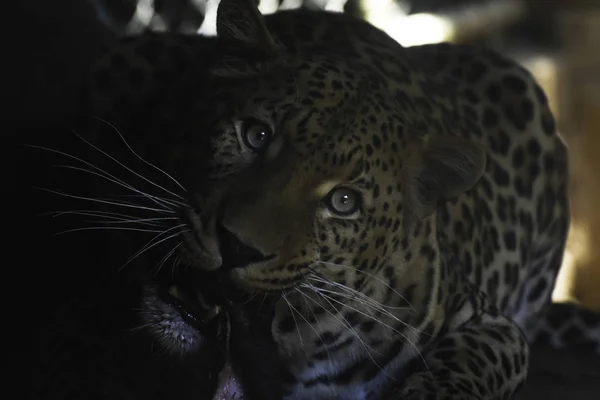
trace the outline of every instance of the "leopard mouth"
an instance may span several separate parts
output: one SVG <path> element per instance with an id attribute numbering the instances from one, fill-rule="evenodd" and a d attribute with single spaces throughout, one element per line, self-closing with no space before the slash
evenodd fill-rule
<path id="1" fill-rule="evenodd" d="M 172 284 L 167 287 L 164 286 L 159 289 L 158 295 L 164 303 L 176 310 L 184 322 L 198 331 L 202 333 L 206 333 L 208 327 L 222 312 L 222 307 L 217 304 L 212 304 L 199 292 L 186 287 L 181 284 Z"/>
<path id="2" fill-rule="evenodd" d="M 162 301 L 176 311 L 185 323 L 202 333 L 215 317 L 238 304 L 248 301 L 253 293 L 237 285 L 232 278 L 232 270 L 245 268 L 252 266 L 267 264 L 276 258 L 274 254 L 266 255 L 257 249 L 245 243 L 238 236 L 227 229 L 216 219 L 202 219 L 196 210 L 184 207 L 178 217 L 184 226 L 181 231 L 183 245 L 181 250 L 190 268 L 179 269 L 173 273 L 163 273 L 159 283 L 158 295 Z M 214 227 L 210 229 L 204 229 L 210 225 Z"/>
<path id="3" fill-rule="evenodd" d="M 199 332 L 205 334 L 208 330 L 212 330 L 213 320 L 236 305 L 248 301 L 253 294 L 235 284 L 231 277 L 232 270 L 236 268 L 244 268 L 245 266 L 272 260 L 273 256 L 265 257 L 261 254 L 246 246 L 234 237 L 220 239 L 220 249 L 223 255 L 221 268 L 211 271 L 194 267 L 178 269 L 174 271 L 161 271 L 158 281 L 157 294 L 161 301 L 176 311 L 184 322 Z"/>

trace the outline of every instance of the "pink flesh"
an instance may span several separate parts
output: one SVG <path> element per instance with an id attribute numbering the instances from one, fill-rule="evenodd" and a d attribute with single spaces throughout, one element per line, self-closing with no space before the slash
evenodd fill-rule
<path id="1" fill-rule="evenodd" d="M 243 400 L 244 396 L 240 384 L 233 371 L 229 363 L 227 363 L 219 375 L 218 382 L 218 388 L 212 400 Z"/>

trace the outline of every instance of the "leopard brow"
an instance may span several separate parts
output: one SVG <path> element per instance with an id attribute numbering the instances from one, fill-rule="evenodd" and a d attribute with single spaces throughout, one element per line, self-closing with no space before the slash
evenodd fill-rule
<path id="1" fill-rule="evenodd" d="M 361 147 L 357 145 L 347 153 L 346 157 L 351 160 L 356 157 L 356 161 L 350 174 L 349 179 L 350 181 L 354 181 L 358 180 L 363 177 L 364 173 L 364 160 Z"/>

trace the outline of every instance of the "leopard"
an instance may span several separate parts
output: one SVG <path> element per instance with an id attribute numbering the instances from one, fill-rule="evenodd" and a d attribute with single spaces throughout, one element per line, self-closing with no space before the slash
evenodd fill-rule
<path id="1" fill-rule="evenodd" d="M 273 358 L 275 372 L 260 394 L 250 393 L 233 356 L 215 398 L 351 399 L 513 399 L 527 379 L 530 344 L 543 339 L 556 347 L 580 348 L 600 354 L 600 317 L 575 303 L 552 304 L 551 294 L 562 260 L 569 227 L 568 150 L 558 131 L 545 94 L 530 72 L 512 60 L 488 49 L 449 43 L 404 47 L 368 22 L 343 13 L 298 9 L 262 16 L 253 1 L 221 0 L 216 13 L 216 36 L 155 33 L 125 38 L 95 65 L 84 108 L 128 141 L 126 150 L 155 172 L 156 181 L 145 178 L 146 191 L 122 184 L 152 204 L 169 225 L 156 242 L 176 242 L 170 254 L 179 254 L 166 280 L 145 282 L 140 318 L 165 349 L 176 354 L 193 354 L 207 339 L 207 325 L 222 319 L 232 338 L 257 318 L 265 325 L 270 347 L 248 362 L 250 370 L 264 358 Z M 260 299 L 257 314 L 239 314 L 254 299 Z"/>

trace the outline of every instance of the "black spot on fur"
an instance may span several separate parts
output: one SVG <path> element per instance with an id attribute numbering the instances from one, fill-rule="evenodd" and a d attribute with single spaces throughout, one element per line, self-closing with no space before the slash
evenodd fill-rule
<path id="1" fill-rule="evenodd" d="M 484 112 L 483 117 L 483 121 L 484 127 L 488 128 L 492 128 L 497 126 L 499 121 L 499 118 L 497 113 L 491 107 L 487 107 Z"/>
<path id="2" fill-rule="evenodd" d="M 504 240 L 507 250 L 512 251 L 516 250 L 516 235 L 514 230 L 510 230 L 504 234 Z"/>
<path id="3" fill-rule="evenodd" d="M 512 160 L 512 164 L 515 169 L 519 169 L 524 165 L 525 157 L 524 152 L 522 147 L 518 147 L 514 150 Z"/>
<path id="4" fill-rule="evenodd" d="M 554 134 L 556 130 L 555 125 L 555 121 L 553 117 L 549 112 L 542 114 L 541 120 L 542 128 L 546 135 L 550 136 L 554 135 Z"/>
<path id="5" fill-rule="evenodd" d="M 540 277 L 537 282 L 528 295 L 527 300 L 528 302 L 532 302 L 540 298 L 545 291 L 546 291 L 548 287 L 548 283 L 545 278 Z"/>
<path id="6" fill-rule="evenodd" d="M 289 315 L 284 318 L 281 321 L 278 326 L 279 330 L 283 333 L 289 333 L 293 331 L 295 329 L 296 325 L 294 320 L 291 315 Z"/>
<path id="7" fill-rule="evenodd" d="M 515 75 L 507 75 L 502 79 L 502 83 L 504 87 L 505 87 L 514 93 L 520 95 L 525 94 L 527 89 L 527 85 L 524 80 L 519 77 Z"/>
<path id="8" fill-rule="evenodd" d="M 497 104 L 499 103 L 502 97 L 501 96 L 501 87 L 496 84 L 492 84 L 486 89 L 486 94 L 488 98 L 492 103 Z"/>

